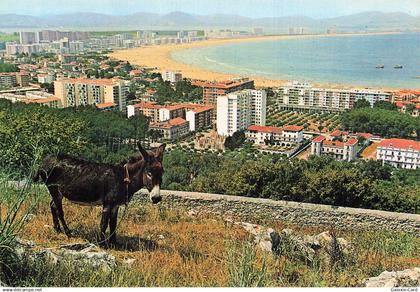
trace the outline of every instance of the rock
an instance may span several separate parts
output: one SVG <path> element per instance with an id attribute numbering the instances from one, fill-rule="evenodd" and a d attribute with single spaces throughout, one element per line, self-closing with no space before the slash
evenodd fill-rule
<path id="1" fill-rule="evenodd" d="M 122 262 L 123 264 L 124 265 L 130 268 L 131 268 L 134 263 L 135 261 L 136 263 L 136 259 L 132 258 L 128 258 L 130 259 L 126 259 Z"/>
<path id="2" fill-rule="evenodd" d="M 283 229 L 280 235 L 280 242 L 277 253 L 281 256 L 281 254 L 293 257 L 297 257 L 299 259 L 304 261 L 309 264 L 312 264 L 315 258 L 315 252 L 312 248 L 308 246 L 302 238 L 298 236 L 293 234 L 293 230 L 289 229 Z"/>
<path id="3" fill-rule="evenodd" d="M 84 243 L 65 245 L 55 248 L 43 249 L 36 246 L 33 242 L 24 240 L 18 239 L 15 249 L 16 254 L 21 258 L 26 258 L 33 261 L 37 261 L 40 260 L 53 265 L 61 263 L 70 263 L 81 268 L 88 266 L 102 270 L 104 272 L 109 272 L 116 267 L 116 260 L 114 256 L 102 251 L 96 246 L 90 243 Z"/>
<path id="4" fill-rule="evenodd" d="M 271 252 L 276 251 L 280 242 L 280 237 L 278 233 L 273 229 L 254 224 L 242 222 L 238 223 L 233 223 L 242 227 L 249 233 L 254 237 L 254 242 L 260 249 L 264 251 Z"/>
<path id="5" fill-rule="evenodd" d="M 164 240 L 165 239 L 164 235 L 159 235 L 157 236 L 158 240 Z"/>
<path id="6" fill-rule="evenodd" d="M 381 287 L 385 288 L 406 287 L 418 287 L 420 284 L 420 268 L 416 267 L 418 268 L 409 269 L 402 271 L 396 271 L 398 272 L 393 271 L 389 272 L 390 271 L 385 271 L 378 276 L 367 279 L 364 282 L 365 287 Z"/>

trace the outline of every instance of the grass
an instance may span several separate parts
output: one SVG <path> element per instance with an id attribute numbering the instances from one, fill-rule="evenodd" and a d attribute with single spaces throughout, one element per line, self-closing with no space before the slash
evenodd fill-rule
<path id="1" fill-rule="evenodd" d="M 19 263 L 14 261 L 13 257 L 7 260 L 12 263 L 6 277 L 0 273 L 0 280 L 14 286 L 63 287 L 170 287 L 319 287 L 332 286 L 345 287 L 360 286 L 364 278 L 378 275 L 385 270 L 399 270 L 420 265 L 419 250 L 420 240 L 413 235 L 394 232 L 337 230 L 337 236 L 343 237 L 352 243 L 352 252 L 338 268 L 318 262 L 310 264 L 293 247 L 293 243 L 284 241 L 279 257 L 265 253 L 255 248 L 248 235 L 239 226 L 227 226 L 222 219 L 210 216 L 192 217 L 182 210 L 149 205 L 145 206 L 130 205 L 126 212 L 121 211 L 118 229 L 118 246 L 107 251 L 116 257 L 119 262 L 129 259 L 136 259 L 130 268 L 121 265 L 109 274 L 100 273 L 88 267 L 79 267 L 63 264 L 54 267 L 38 262 Z M 13 239 L 15 235 L 33 241 L 40 247 L 48 248 L 70 243 L 97 242 L 101 209 L 93 207 L 82 207 L 66 202 L 64 206 L 66 219 L 75 236 L 69 239 L 65 235 L 55 233 L 52 227 L 48 196 L 45 190 L 38 187 L 27 187 L 18 212 L 5 208 L 3 202 L 10 208 L 22 194 L 3 184 L 0 190 L 0 199 L 2 203 L 2 219 L 8 214 L 16 214 L 15 222 L 22 222 L 26 214 L 32 214 L 31 219 L 4 237 Z M 301 236 L 319 233 L 328 229 L 324 227 L 313 227 L 295 226 L 267 219 L 263 224 L 280 230 L 288 226 Z M 338 249 L 332 256 L 338 263 L 343 256 Z M 2 253 L 0 259 L 8 258 Z"/>

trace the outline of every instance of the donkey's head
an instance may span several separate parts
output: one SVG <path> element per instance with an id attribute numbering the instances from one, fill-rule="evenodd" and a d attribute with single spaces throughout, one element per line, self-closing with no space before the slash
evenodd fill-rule
<path id="1" fill-rule="evenodd" d="M 139 143 L 138 146 L 141 153 L 145 162 L 143 174 L 143 184 L 148 190 L 150 194 L 150 198 L 151 202 L 155 204 L 159 203 L 162 199 L 160 192 L 160 188 L 162 180 L 163 170 L 163 163 L 162 165 L 163 158 L 163 154 L 165 150 L 166 145 L 164 144 L 155 149 L 151 151 L 146 151 Z"/>

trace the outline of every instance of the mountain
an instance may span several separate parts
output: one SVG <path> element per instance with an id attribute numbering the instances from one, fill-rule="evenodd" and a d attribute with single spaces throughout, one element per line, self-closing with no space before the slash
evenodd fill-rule
<path id="1" fill-rule="evenodd" d="M 188 28 L 209 28 L 213 27 L 236 28 L 241 28 L 262 27 L 270 30 L 281 29 L 286 30 L 292 26 L 304 27 L 309 31 L 323 30 L 327 28 L 335 28 L 343 31 L 366 30 L 420 30 L 420 17 L 415 17 L 408 14 L 398 12 L 394 13 L 371 12 L 367 12 L 325 19 L 315 19 L 304 16 L 292 16 L 254 19 L 237 15 L 222 14 L 202 15 L 195 15 L 177 11 L 167 14 L 163 14 L 145 13 L 141 12 L 120 16 L 95 13 L 77 13 L 57 15 L 51 15 L 40 17 L 25 15 L 10 14 L 0 15 L 0 28 L 93 28 L 138 27 L 168 27 L 173 29 Z"/>

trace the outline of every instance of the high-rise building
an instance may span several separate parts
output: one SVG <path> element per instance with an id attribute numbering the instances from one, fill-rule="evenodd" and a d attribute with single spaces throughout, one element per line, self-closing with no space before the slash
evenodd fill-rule
<path id="1" fill-rule="evenodd" d="M 39 37 L 37 32 L 21 32 L 19 33 L 20 39 L 20 44 L 24 45 L 27 44 L 34 44 L 39 42 Z"/>
<path id="2" fill-rule="evenodd" d="M 349 89 L 327 88 L 317 88 L 305 83 L 294 82 L 279 88 L 277 94 L 277 103 L 279 107 L 283 109 L 302 110 L 318 110 L 340 112 L 352 109 L 356 101 L 363 99 L 367 100 L 372 106 L 379 101 L 391 101 L 391 93 L 377 90 L 365 89 Z"/>
<path id="3" fill-rule="evenodd" d="M 240 79 L 238 80 L 231 80 L 219 82 L 203 82 L 199 81 L 193 82 L 193 85 L 198 86 L 203 88 L 203 100 L 204 104 L 208 105 L 217 106 L 217 98 L 233 92 L 242 90 L 247 89 L 254 89 L 254 81 L 247 79 Z"/>
<path id="4" fill-rule="evenodd" d="M 129 88 L 124 81 L 117 79 L 63 79 L 54 82 L 55 94 L 56 97 L 60 98 L 63 107 L 75 107 L 85 105 L 99 104 L 108 103 L 106 104 L 113 103 L 121 111 L 126 111 L 126 98 L 128 94 Z"/>
<path id="5" fill-rule="evenodd" d="M 235 132 L 247 129 L 251 125 L 256 125 L 265 126 L 266 107 L 266 94 L 264 91 L 254 90 L 242 90 L 222 96 L 219 96 L 217 100 L 217 131 L 219 135 L 226 136 L 232 136 Z"/>
<path id="6" fill-rule="evenodd" d="M 179 81 L 182 81 L 182 73 L 180 72 L 169 71 L 166 71 L 162 72 L 162 77 L 163 81 L 168 81 L 172 83 L 175 83 Z"/>

